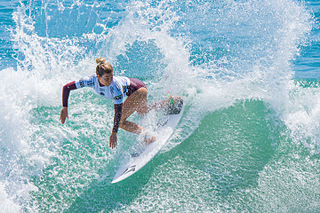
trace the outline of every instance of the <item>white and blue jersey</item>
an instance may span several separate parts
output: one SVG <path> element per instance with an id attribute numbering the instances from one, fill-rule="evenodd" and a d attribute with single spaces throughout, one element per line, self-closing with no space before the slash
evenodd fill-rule
<path id="1" fill-rule="evenodd" d="M 90 87 L 94 89 L 96 93 L 108 99 L 113 100 L 115 109 L 114 123 L 113 132 L 117 132 L 119 127 L 122 114 L 122 104 L 126 96 L 129 96 L 137 90 L 142 87 L 146 87 L 144 83 L 137 79 L 117 76 L 113 76 L 113 80 L 109 86 L 101 86 L 99 82 L 98 77 L 95 75 L 86 79 L 82 79 L 76 82 L 74 81 L 67 84 L 63 86 L 62 97 L 62 101 L 63 107 L 68 107 L 68 99 L 70 91 L 73 90 L 85 87 Z"/>
<path id="2" fill-rule="evenodd" d="M 128 88 L 130 87 L 130 79 L 127 77 L 117 76 L 113 76 L 113 80 L 111 84 L 108 86 L 101 86 L 99 83 L 98 77 L 95 75 L 86 79 L 82 79 L 74 83 L 77 89 L 85 87 L 90 87 L 94 89 L 96 93 L 106 98 L 114 101 L 114 104 L 120 104 L 124 102 L 124 98 L 128 95 L 125 94 L 128 92 Z"/>

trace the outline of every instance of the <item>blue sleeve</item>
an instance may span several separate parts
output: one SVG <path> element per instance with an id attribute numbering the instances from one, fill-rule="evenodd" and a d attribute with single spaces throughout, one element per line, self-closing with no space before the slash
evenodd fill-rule
<path id="1" fill-rule="evenodd" d="M 92 87 L 93 89 L 95 81 L 95 76 L 92 76 L 92 77 L 80 79 L 79 81 L 75 82 L 76 87 L 79 88 L 88 87 Z"/>

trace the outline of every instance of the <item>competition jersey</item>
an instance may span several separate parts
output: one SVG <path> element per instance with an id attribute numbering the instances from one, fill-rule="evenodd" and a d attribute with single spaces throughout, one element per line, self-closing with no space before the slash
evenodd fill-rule
<path id="1" fill-rule="evenodd" d="M 76 82 L 75 81 L 76 88 L 90 87 L 94 89 L 96 93 L 106 98 L 114 101 L 114 104 L 120 104 L 124 102 L 124 98 L 127 96 L 126 94 L 130 85 L 130 79 L 126 77 L 118 76 L 113 76 L 113 80 L 111 84 L 108 86 L 100 86 L 98 79 L 99 78 L 95 75 L 86 79 L 82 79 Z"/>

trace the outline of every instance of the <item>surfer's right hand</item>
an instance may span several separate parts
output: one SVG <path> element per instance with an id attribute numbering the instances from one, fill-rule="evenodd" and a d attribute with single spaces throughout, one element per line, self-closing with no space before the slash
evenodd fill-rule
<path id="1" fill-rule="evenodd" d="M 69 120 L 68 113 L 68 108 L 67 107 L 63 107 L 60 113 L 60 120 L 62 124 L 64 124 L 67 117 Z"/>
<path id="2" fill-rule="evenodd" d="M 113 132 L 112 133 L 109 139 L 110 142 L 109 143 L 110 148 L 112 149 L 116 147 L 117 143 L 117 133 Z"/>

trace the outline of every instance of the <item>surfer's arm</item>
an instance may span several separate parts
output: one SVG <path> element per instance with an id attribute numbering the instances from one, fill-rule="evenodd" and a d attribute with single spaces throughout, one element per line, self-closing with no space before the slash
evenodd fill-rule
<path id="1" fill-rule="evenodd" d="M 75 81 L 74 81 L 72 82 L 71 82 L 63 86 L 62 95 L 62 103 L 63 107 L 68 107 L 68 101 L 69 95 L 71 90 L 73 90 L 77 89 Z"/>
<path id="2" fill-rule="evenodd" d="M 120 125 L 122 113 L 122 103 L 118 104 L 114 104 L 114 108 L 115 112 L 114 117 L 114 124 L 113 128 L 112 133 L 109 140 L 109 145 L 113 150 L 117 144 L 117 132 Z"/>
<path id="3" fill-rule="evenodd" d="M 68 98 L 71 90 L 73 90 L 77 88 L 74 81 L 63 86 L 62 93 L 62 103 L 63 107 L 60 114 L 60 120 L 62 124 L 64 124 L 66 119 L 67 117 L 68 119 Z"/>
<path id="4" fill-rule="evenodd" d="M 120 104 L 114 104 L 114 112 L 115 110 L 114 119 L 114 125 L 112 131 L 113 133 L 117 133 L 119 128 L 122 115 L 122 108 L 123 104 L 122 103 Z"/>
<path id="5" fill-rule="evenodd" d="M 92 77 L 81 79 L 78 81 L 73 81 L 63 86 L 62 97 L 62 101 L 63 107 L 68 107 L 68 101 L 69 95 L 71 90 L 73 90 L 85 87 L 89 87 L 93 88 L 95 83 L 95 76 L 92 76 Z"/>

